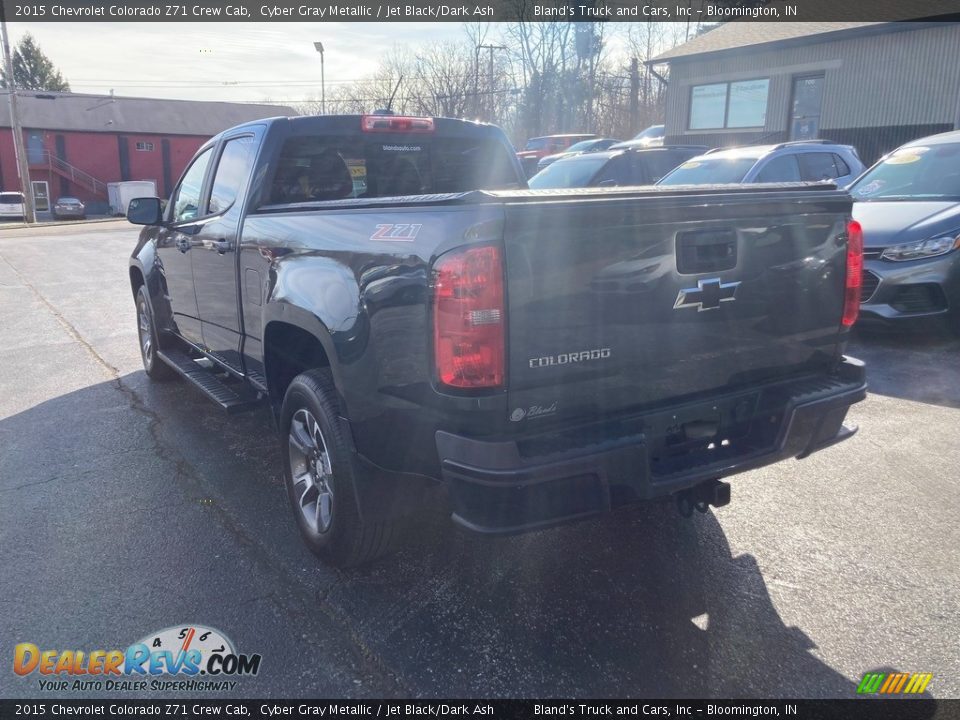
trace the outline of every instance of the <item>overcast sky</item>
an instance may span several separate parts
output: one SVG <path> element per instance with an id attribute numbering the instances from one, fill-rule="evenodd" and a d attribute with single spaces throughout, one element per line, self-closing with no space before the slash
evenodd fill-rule
<path id="1" fill-rule="evenodd" d="M 416 46 L 465 37 L 462 25 L 455 23 L 159 23 L 8 23 L 12 45 L 29 31 L 77 93 L 108 93 L 112 88 L 117 95 L 236 101 L 293 101 L 320 97 L 320 58 L 312 43 L 322 41 L 325 49 L 325 74 L 328 93 L 334 85 L 366 76 L 376 70 L 379 55 L 396 44 Z"/>

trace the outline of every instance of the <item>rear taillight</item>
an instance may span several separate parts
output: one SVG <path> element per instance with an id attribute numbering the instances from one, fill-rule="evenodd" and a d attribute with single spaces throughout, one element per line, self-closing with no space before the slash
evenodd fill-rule
<path id="1" fill-rule="evenodd" d="M 863 235 L 861 225 L 856 221 L 850 220 L 847 225 L 847 252 L 845 298 L 842 321 L 843 327 L 851 327 L 857 319 L 859 311 L 863 266 Z"/>
<path id="2" fill-rule="evenodd" d="M 437 260 L 434 266 L 434 357 L 439 383 L 450 387 L 465 389 L 496 388 L 504 386 L 505 377 L 505 333 L 503 272 L 500 248 L 493 246 L 480 246 L 451 251 Z"/>
<path id="3" fill-rule="evenodd" d="M 361 127 L 363 132 L 394 132 L 417 133 L 434 133 L 434 122 L 432 118 L 398 116 L 364 115 L 361 119 Z"/>

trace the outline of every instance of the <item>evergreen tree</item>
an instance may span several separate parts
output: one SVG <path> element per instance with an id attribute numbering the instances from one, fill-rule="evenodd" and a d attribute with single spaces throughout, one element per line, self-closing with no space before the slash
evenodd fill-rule
<path id="1" fill-rule="evenodd" d="M 12 61 L 14 80 L 17 88 L 27 90 L 56 91 L 70 91 L 69 84 L 44 53 L 31 35 L 27 33 L 13 50 Z M 8 80 L 5 71 L 0 74 L 0 86 L 8 88 Z"/>

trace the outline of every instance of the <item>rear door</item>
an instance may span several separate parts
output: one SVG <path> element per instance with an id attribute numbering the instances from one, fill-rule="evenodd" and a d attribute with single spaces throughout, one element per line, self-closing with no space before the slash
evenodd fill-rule
<path id="1" fill-rule="evenodd" d="M 681 193 L 648 193 L 646 197 L 591 197 L 550 203 L 507 202 L 505 237 L 509 316 L 509 387 L 511 407 L 554 408 L 556 414 L 601 414 L 747 383 L 821 370 L 833 362 L 844 300 L 845 250 L 843 235 L 851 201 L 840 192 L 826 191 L 710 193 L 689 191 Z"/>
<path id="2" fill-rule="evenodd" d="M 196 237 L 196 247 L 193 253 L 193 271 L 197 304 L 202 327 L 203 342 L 208 352 L 238 371 L 242 370 L 240 350 L 241 336 L 238 295 L 237 242 L 243 210 L 243 202 L 263 128 L 248 129 L 226 137 L 217 150 L 218 154 L 212 171 L 209 198 L 205 203 L 204 215 L 206 219 Z"/>

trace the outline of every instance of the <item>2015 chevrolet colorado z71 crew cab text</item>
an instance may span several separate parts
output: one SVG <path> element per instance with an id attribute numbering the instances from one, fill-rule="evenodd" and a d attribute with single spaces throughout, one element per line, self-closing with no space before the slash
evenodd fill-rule
<path id="1" fill-rule="evenodd" d="M 529 191 L 506 136 L 496 127 L 458 120 L 368 115 L 269 119 L 230 129 L 202 146 L 164 207 L 158 197 L 132 200 L 127 217 L 145 227 L 129 264 L 144 365 L 150 378 L 183 375 L 229 412 L 269 401 L 281 435 L 287 492 L 307 545 L 331 563 L 349 566 L 376 557 L 392 547 L 401 519 L 415 513 L 428 486 L 445 485 L 456 523 L 483 533 L 518 532 L 587 516 L 627 503 L 675 494 L 683 511 L 727 503 L 730 487 L 719 478 L 824 448 L 853 434 L 843 423 L 849 406 L 865 397 L 864 366 L 842 353 L 858 309 L 862 239 L 847 194 L 830 186 L 790 185 Z"/>

